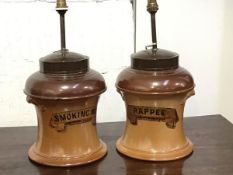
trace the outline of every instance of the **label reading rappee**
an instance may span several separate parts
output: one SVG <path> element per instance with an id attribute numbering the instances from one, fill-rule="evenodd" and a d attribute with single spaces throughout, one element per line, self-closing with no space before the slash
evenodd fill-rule
<path id="1" fill-rule="evenodd" d="M 132 124 L 137 126 L 138 120 L 143 120 L 159 122 L 165 122 L 167 127 L 170 128 L 174 129 L 176 126 L 176 124 L 179 120 L 176 109 L 168 108 L 156 107 L 152 107 L 138 106 L 128 105 L 127 108 L 127 116 L 131 123 Z"/>
<path id="2" fill-rule="evenodd" d="M 50 126 L 54 128 L 58 131 L 62 131 L 65 130 L 66 125 L 72 125 L 84 123 L 91 121 L 93 121 L 93 124 L 95 124 L 96 108 L 97 107 L 89 107 L 91 108 L 87 108 L 74 111 L 69 111 L 58 113 L 56 113 L 52 114 L 52 116 L 50 120 Z"/>

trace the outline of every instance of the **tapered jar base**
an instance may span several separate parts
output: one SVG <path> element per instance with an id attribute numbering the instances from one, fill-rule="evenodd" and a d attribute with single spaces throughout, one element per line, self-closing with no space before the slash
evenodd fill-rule
<path id="1" fill-rule="evenodd" d="M 29 150 L 28 155 L 31 161 L 44 165 L 58 167 L 67 167 L 78 166 L 90 163 L 98 160 L 105 156 L 107 153 L 107 147 L 105 143 L 101 141 L 101 145 L 96 151 L 89 154 L 77 157 L 73 156 L 75 157 L 70 156 L 68 157 L 51 157 L 37 153 L 37 151 L 35 149 L 35 144 L 32 145 Z"/>
<path id="2" fill-rule="evenodd" d="M 137 150 L 133 148 L 130 148 L 123 144 L 122 141 L 122 137 L 118 139 L 116 143 L 116 147 L 119 152 L 129 157 L 142 160 L 151 161 L 168 161 L 180 159 L 189 155 L 193 152 L 193 145 L 191 141 L 187 138 L 185 139 L 187 140 L 186 144 L 179 148 L 164 152 L 155 152 L 157 151 L 151 152 L 147 151 Z"/>

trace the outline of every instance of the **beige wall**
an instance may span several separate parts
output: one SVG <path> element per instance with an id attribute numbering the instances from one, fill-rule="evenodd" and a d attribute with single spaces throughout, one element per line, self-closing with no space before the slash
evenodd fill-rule
<path id="1" fill-rule="evenodd" d="M 185 110 L 185 116 L 195 116 L 221 113 L 229 120 L 233 121 L 233 109 L 232 105 L 233 91 L 233 0 L 158 0 L 160 7 L 157 17 L 159 47 L 171 50 L 176 51 L 180 54 L 180 64 L 187 69 L 193 74 L 196 85 L 196 95 L 188 100 Z M 36 115 L 33 106 L 26 103 L 25 96 L 23 93 L 24 85 L 27 77 L 39 68 L 38 59 L 43 56 L 50 53 L 55 50 L 59 49 L 59 29 L 58 17 L 54 9 L 56 3 L 35 2 L 31 0 L 24 0 L 32 3 L 4 3 L 0 0 L 0 14 L 1 18 L 0 37 L 0 60 L 1 64 L 0 75 L 0 103 L 1 119 L 0 126 L 15 126 L 36 125 Z M 133 51 L 133 32 L 132 9 L 131 4 L 126 0 L 112 0 L 100 3 L 93 2 L 88 0 L 89 3 L 69 3 L 70 10 L 67 14 L 66 22 L 67 26 L 67 45 L 70 50 L 82 53 L 90 56 L 91 67 L 103 73 L 108 89 L 100 99 L 97 118 L 98 122 L 120 121 L 125 120 L 125 110 L 123 102 L 119 95 L 115 89 L 115 81 L 117 76 L 121 70 L 130 64 L 130 55 Z M 146 4 L 147 0 L 137 0 L 137 50 L 144 49 L 144 46 L 151 43 L 150 38 L 150 21 L 148 13 L 146 11 Z M 92 19 L 94 19 L 93 23 L 89 23 Z"/>
<path id="2" fill-rule="evenodd" d="M 224 21 L 223 32 L 222 45 L 221 50 L 220 67 L 220 76 L 219 91 L 220 89 L 219 95 L 219 99 L 218 101 L 221 114 L 222 114 L 229 120 L 233 123 L 233 1 L 231 0 L 225 0 L 224 3 L 224 16 L 223 23 Z"/>

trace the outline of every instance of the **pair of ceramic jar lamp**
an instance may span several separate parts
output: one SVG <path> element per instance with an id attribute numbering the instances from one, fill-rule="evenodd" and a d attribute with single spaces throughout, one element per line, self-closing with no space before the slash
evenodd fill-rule
<path id="1" fill-rule="evenodd" d="M 99 139 L 96 129 L 96 117 L 97 105 L 99 97 L 106 89 L 105 82 L 101 74 L 89 68 L 89 58 L 81 54 L 70 52 L 66 49 L 65 42 L 65 14 L 67 10 L 66 2 L 63 0 L 57 2 L 57 11 L 60 15 L 61 39 L 61 50 L 55 52 L 40 59 L 40 71 L 33 74 L 28 78 L 25 87 L 25 92 L 27 96 L 27 101 L 35 105 L 38 119 L 38 127 L 37 140 L 29 150 L 29 158 L 38 163 L 51 166 L 73 166 L 85 164 L 95 161 L 103 157 L 107 152 L 107 148 L 105 143 Z M 116 82 L 116 87 L 125 103 L 127 114 L 126 126 L 123 136 L 116 141 L 116 147 L 119 152 L 130 157 L 143 160 L 156 161 L 162 161 L 179 159 L 188 155 L 192 152 L 193 145 L 185 135 L 183 128 L 183 112 L 186 99 L 194 94 L 194 83 L 191 74 L 183 68 L 179 67 L 178 61 L 179 55 L 173 52 L 157 48 L 155 17 L 158 7 L 156 0 L 148 0 L 147 10 L 151 14 L 152 40 L 153 44 L 144 50 L 131 55 L 131 66 L 122 71 L 119 75 Z"/>

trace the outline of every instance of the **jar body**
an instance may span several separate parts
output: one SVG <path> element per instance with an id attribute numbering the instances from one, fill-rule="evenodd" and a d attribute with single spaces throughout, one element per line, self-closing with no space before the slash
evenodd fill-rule
<path id="1" fill-rule="evenodd" d="M 35 104 L 37 114 L 38 124 L 38 131 L 37 138 L 36 142 L 32 146 L 29 151 L 29 155 L 30 159 L 42 164 L 54 166 L 65 166 L 85 164 L 85 163 L 94 161 L 104 156 L 107 150 L 105 145 L 98 137 L 96 129 L 96 113 L 98 100 L 99 96 L 89 97 L 89 98 L 73 100 L 42 100 L 28 97 L 28 101 Z"/>
<path id="2" fill-rule="evenodd" d="M 172 82 L 177 85 L 180 83 L 179 78 L 183 80 L 185 76 L 181 75 L 177 75 L 173 72 L 156 74 L 158 73 L 139 72 L 131 69 L 125 69 L 119 76 L 117 82 L 117 88 L 125 103 L 126 109 L 126 117 L 127 115 L 125 130 L 123 136 L 119 138 L 116 144 L 118 151 L 130 157 L 143 160 L 156 161 L 165 161 L 178 159 L 189 155 L 193 149 L 193 145 L 189 139 L 185 135 L 183 127 L 183 113 L 186 100 L 191 96 L 195 94 L 192 85 L 186 89 L 179 89 L 179 91 L 172 90 L 165 92 L 173 87 L 171 84 L 166 88 L 164 82 Z M 154 90 L 152 84 L 157 85 Z M 168 78 L 172 76 L 172 81 Z M 179 77 L 176 82 L 176 77 Z M 183 72 L 182 70 L 177 72 Z M 145 90 L 143 93 L 142 89 Z"/>

